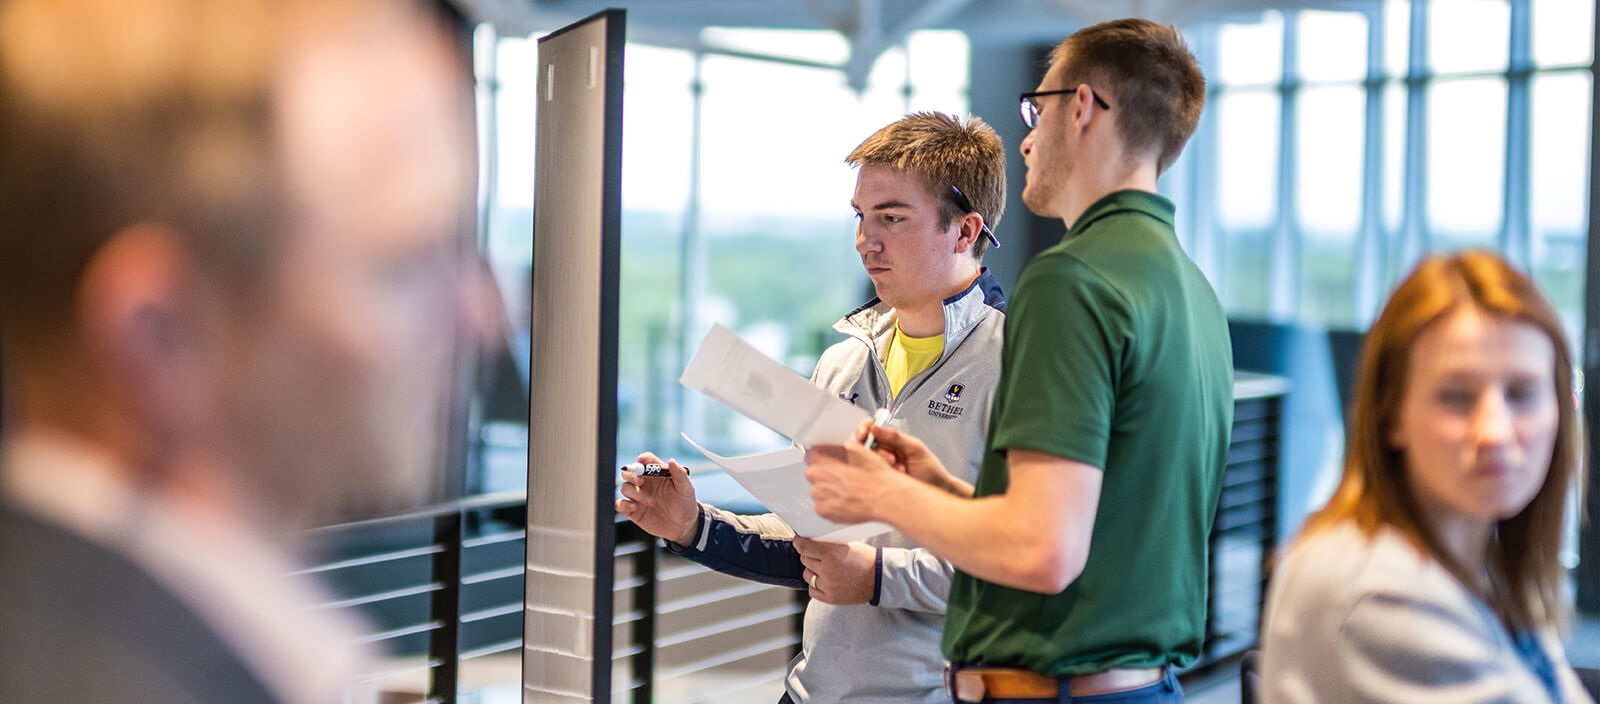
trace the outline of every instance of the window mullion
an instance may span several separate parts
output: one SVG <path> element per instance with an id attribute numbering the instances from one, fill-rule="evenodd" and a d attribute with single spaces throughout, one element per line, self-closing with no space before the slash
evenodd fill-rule
<path id="1" fill-rule="evenodd" d="M 1356 246 L 1355 298 L 1354 320 L 1357 327 L 1365 328 L 1375 316 L 1387 282 L 1383 274 L 1384 254 L 1389 248 L 1389 238 L 1383 222 L 1384 166 L 1384 123 L 1385 17 L 1380 6 L 1366 12 L 1368 26 L 1367 77 L 1364 84 L 1365 98 L 1362 175 L 1361 223 Z"/>
<path id="2" fill-rule="evenodd" d="M 1428 72 L 1427 57 L 1427 1 L 1413 0 L 1410 13 L 1408 70 L 1405 83 L 1407 106 L 1406 116 L 1402 232 L 1398 249 L 1392 256 L 1388 279 L 1392 281 L 1411 269 L 1429 247 L 1430 240 L 1426 218 L 1427 183 L 1426 160 L 1426 88 Z"/>
<path id="3" fill-rule="evenodd" d="M 1282 70 L 1280 80 L 1280 123 L 1278 161 L 1279 183 L 1277 194 L 1276 220 L 1271 277 L 1271 295 L 1268 305 L 1269 316 L 1275 320 L 1297 320 L 1301 314 L 1300 308 L 1302 269 L 1300 236 L 1294 204 L 1297 196 L 1297 113 L 1300 82 L 1296 62 L 1298 42 L 1298 12 L 1284 12 Z"/>
<path id="4" fill-rule="evenodd" d="M 704 54 L 696 51 L 693 64 L 689 162 L 688 187 L 683 217 L 680 256 L 682 269 L 679 292 L 681 332 L 675 369 L 684 369 L 710 326 L 702 314 L 708 283 L 708 254 L 700 216 L 702 174 L 703 128 L 705 84 L 703 78 Z M 679 416 L 679 427 L 692 437 L 705 437 L 705 404 L 703 395 L 685 393 L 681 384 L 670 384 Z"/>
<path id="5" fill-rule="evenodd" d="M 1529 207 L 1530 114 L 1529 91 L 1531 58 L 1531 22 L 1529 0 L 1511 0 L 1509 58 L 1506 130 L 1503 221 L 1499 233 L 1499 247 L 1512 264 L 1526 270 L 1531 262 L 1531 233 Z"/>
<path id="6" fill-rule="evenodd" d="M 1221 236 L 1215 219 L 1217 194 L 1216 179 L 1205 177 L 1203 169 L 1212 169 L 1216 156 L 1218 135 L 1215 103 L 1219 94 L 1216 85 L 1208 89 L 1207 109 L 1202 112 L 1196 133 L 1190 146 L 1186 167 L 1189 187 L 1189 217 L 1193 258 L 1217 289 L 1221 292 L 1227 258 L 1225 254 L 1226 238 Z M 1197 32 L 1196 41 L 1192 47 L 1201 66 L 1217 66 L 1216 42 L 1217 32 L 1216 25 L 1212 24 Z"/>

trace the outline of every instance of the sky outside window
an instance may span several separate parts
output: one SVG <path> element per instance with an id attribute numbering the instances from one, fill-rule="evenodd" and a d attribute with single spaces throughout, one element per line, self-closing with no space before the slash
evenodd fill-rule
<path id="1" fill-rule="evenodd" d="M 1501 227 L 1505 174 L 1506 82 L 1499 78 L 1436 81 L 1427 86 L 1427 215 L 1435 249 L 1467 245 L 1492 246 Z"/>
<path id="2" fill-rule="evenodd" d="M 1218 141 L 1214 176 L 1219 200 L 1217 212 L 1220 224 L 1224 229 L 1265 227 L 1275 221 L 1277 192 L 1280 185 L 1278 174 L 1278 153 L 1281 99 L 1277 92 L 1265 90 L 1241 91 L 1222 93 L 1215 102 Z"/>
<path id="3" fill-rule="evenodd" d="M 1296 13 L 1298 50 L 1297 63 L 1300 79 L 1311 82 L 1360 81 L 1366 77 L 1368 28 L 1366 17 L 1361 13 L 1306 10 Z"/>
<path id="4" fill-rule="evenodd" d="M 1534 63 L 1539 66 L 1585 66 L 1591 63 L 1595 9 L 1594 2 L 1581 0 L 1532 0 L 1531 7 L 1532 41 L 1531 49 Z"/>
<path id="5" fill-rule="evenodd" d="M 1309 87 L 1300 92 L 1298 106 L 1296 198 L 1300 227 L 1310 236 L 1353 243 L 1360 225 L 1365 125 L 1365 91 L 1359 84 Z"/>
<path id="6" fill-rule="evenodd" d="M 1212 77 L 1217 82 L 1229 85 L 1271 85 L 1279 82 L 1282 74 L 1282 14 L 1276 11 L 1262 12 L 1260 23 L 1250 24 L 1221 24 L 1217 31 L 1217 67 Z"/>
<path id="7" fill-rule="evenodd" d="M 1427 36 L 1428 65 L 1433 72 L 1442 74 L 1504 71 L 1508 65 L 1509 45 L 1510 7 L 1504 0 L 1429 0 Z"/>

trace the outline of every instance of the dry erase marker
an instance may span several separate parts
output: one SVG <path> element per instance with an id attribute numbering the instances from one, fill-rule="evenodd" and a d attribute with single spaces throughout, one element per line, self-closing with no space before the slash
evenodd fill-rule
<path id="1" fill-rule="evenodd" d="M 621 468 L 640 476 L 651 477 L 671 477 L 667 464 L 662 464 L 652 463 L 648 464 L 632 463 Z M 683 468 L 686 474 L 690 473 L 689 468 Z"/>
<path id="2" fill-rule="evenodd" d="M 891 417 L 890 410 L 886 407 L 880 407 L 874 414 L 872 421 L 874 426 L 883 426 L 887 424 Z M 875 450 L 877 445 L 876 437 L 869 432 L 863 444 L 866 449 L 871 450 Z"/>

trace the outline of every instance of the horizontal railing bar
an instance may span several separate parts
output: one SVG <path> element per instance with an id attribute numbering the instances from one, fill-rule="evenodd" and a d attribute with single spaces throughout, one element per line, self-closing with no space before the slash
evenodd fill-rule
<path id="1" fill-rule="evenodd" d="M 782 691 L 783 683 L 787 673 L 787 668 L 781 666 L 771 672 L 729 682 L 712 689 L 697 690 L 698 696 L 703 697 L 705 701 L 716 701 L 731 693 L 765 684 L 772 683 L 777 685 L 772 691 Z"/>
<path id="2" fill-rule="evenodd" d="M 664 614 L 673 613 L 725 600 L 762 592 L 771 589 L 784 589 L 778 586 L 752 582 L 746 582 L 720 589 L 680 598 L 664 602 L 658 605 L 657 613 Z"/>
<path id="3" fill-rule="evenodd" d="M 338 608 L 346 608 L 406 597 L 430 593 L 442 589 L 442 585 L 437 582 L 378 593 L 360 596 L 342 600 L 320 604 L 317 608 L 329 609 Z"/>
<path id="4" fill-rule="evenodd" d="M 526 530 L 516 530 L 464 539 L 462 543 L 463 548 L 473 548 L 526 539 Z"/>
<path id="5" fill-rule="evenodd" d="M 613 553 L 613 557 L 619 558 L 630 556 L 644 552 L 648 549 L 654 549 L 654 537 L 647 541 L 640 541 L 628 543 L 623 543 L 617 546 Z"/>
<path id="6" fill-rule="evenodd" d="M 428 632 L 439 628 L 443 625 L 437 620 L 422 624 L 373 634 L 357 639 L 358 643 L 371 643 L 400 637 Z"/>
<path id="7" fill-rule="evenodd" d="M 368 527 L 408 521 L 428 519 L 475 510 L 513 506 L 526 503 L 526 490 L 511 490 L 487 494 L 482 494 L 423 507 L 406 513 L 378 517 L 328 525 L 312 529 L 308 532 L 313 534 L 335 532 L 364 527 Z"/>
<path id="8" fill-rule="evenodd" d="M 643 688 L 645 684 L 643 680 L 636 678 L 630 678 L 627 683 L 619 685 L 614 684 L 612 690 L 612 694 L 615 695 L 622 693 L 629 692 Z"/>
<path id="9" fill-rule="evenodd" d="M 684 565 L 663 570 L 658 570 L 657 577 L 658 582 L 667 582 L 714 571 L 693 562 Z"/>
<path id="10" fill-rule="evenodd" d="M 783 636 L 730 651 L 712 657 L 690 662 L 676 668 L 657 671 L 658 680 L 670 679 L 706 670 L 721 665 L 745 659 L 759 654 L 793 646 L 799 640 L 794 636 Z"/>
<path id="11" fill-rule="evenodd" d="M 524 611 L 523 603 L 518 603 L 474 611 L 460 615 L 461 623 L 470 623 L 507 615 L 520 613 Z"/>
<path id="12" fill-rule="evenodd" d="M 804 608 L 796 604 L 787 604 L 782 606 L 767 609 L 729 620 L 715 622 L 699 628 L 683 631 L 657 639 L 657 647 L 667 647 L 726 633 L 746 627 L 778 620 L 801 612 Z"/>
<path id="13" fill-rule="evenodd" d="M 443 663 L 437 659 L 429 659 L 401 667 L 367 674 L 355 679 L 351 684 L 367 684 L 379 681 L 397 675 L 419 670 L 433 669 Z"/>
<path id="14" fill-rule="evenodd" d="M 443 552 L 444 548 L 436 544 L 427 546 L 372 555 L 313 566 L 293 573 L 297 575 L 312 574 L 414 558 L 427 556 Z"/>
<path id="15" fill-rule="evenodd" d="M 535 701 L 544 701 L 554 697 L 579 701 L 584 701 L 592 698 L 591 693 L 556 688 L 551 686 L 532 683 L 526 681 L 522 682 L 522 701 L 527 701 L 529 692 L 539 696 Z"/>
<path id="16" fill-rule="evenodd" d="M 463 576 L 461 583 L 465 585 L 470 585 L 514 577 L 519 577 L 523 575 L 526 567 L 520 566 L 476 573 Z"/>
<path id="17" fill-rule="evenodd" d="M 463 661 L 514 650 L 520 650 L 523 640 L 519 638 L 517 639 L 504 641 L 475 649 L 461 652 L 459 659 Z"/>

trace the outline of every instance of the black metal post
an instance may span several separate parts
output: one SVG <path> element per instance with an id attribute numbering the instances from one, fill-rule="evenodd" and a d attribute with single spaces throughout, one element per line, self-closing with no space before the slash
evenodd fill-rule
<path id="1" fill-rule="evenodd" d="M 1257 598 L 1257 626 L 1258 640 L 1261 626 L 1264 620 L 1265 608 L 1273 569 L 1277 560 L 1276 554 L 1279 544 L 1279 494 L 1282 457 L 1282 430 L 1284 414 L 1284 397 L 1280 395 L 1265 399 L 1269 418 L 1267 440 L 1264 444 L 1270 454 L 1263 462 L 1263 478 L 1266 493 L 1262 500 L 1264 505 L 1270 508 L 1270 518 L 1263 521 L 1259 540 L 1260 556 L 1258 567 Z"/>
<path id="2" fill-rule="evenodd" d="M 800 607 L 791 618 L 792 630 L 801 639 L 797 639 L 791 649 L 790 658 L 799 655 L 802 649 L 805 614 L 810 601 L 809 592 L 803 588 L 794 592 L 795 603 Z"/>
<path id="3" fill-rule="evenodd" d="M 1587 487 L 1581 520 L 1579 562 L 1575 572 L 1577 609 L 1584 614 L 1600 615 L 1600 524 L 1600 481 L 1597 477 L 1596 464 L 1600 459 L 1600 443 L 1596 440 L 1594 420 L 1600 413 L 1600 394 L 1594 389 L 1586 389 L 1584 393 L 1585 427 L 1589 451 L 1584 474 L 1587 478 Z M 1600 123 L 1592 120 L 1590 142 L 1591 153 L 1590 168 L 1589 225 L 1587 236 L 1585 322 L 1583 378 L 1600 380 L 1600 211 L 1597 207 L 1597 190 L 1600 186 Z M 1596 5 L 1596 18 L 1600 21 L 1600 4 Z M 1596 36 L 1600 38 L 1600 23 L 1595 28 Z"/>
<path id="4" fill-rule="evenodd" d="M 633 658 L 632 673 L 638 684 L 633 701 L 637 704 L 648 704 L 654 701 L 653 693 L 655 657 L 656 619 L 659 586 L 657 574 L 659 547 L 653 536 L 644 535 L 641 530 L 640 540 L 644 541 L 644 547 L 634 555 L 634 573 L 644 579 L 637 591 L 635 606 L 642 616 L 633 631 L 633 642 L 638 650 Z"/>
<path id="5" fill-rule="evenodd" d="M 430 680 L 428 701 L 443 704 L 454 704 L 457 699 L 459 680 L 460 594 L 461 590 L 462 514 L 460 511 L 434 517 L 434 543 L 441 548 L 432 561 L 431 579 L 440 588 L 432 592 L 430 603 L 430 618 L 436 625 L 429 639 Z"/>

